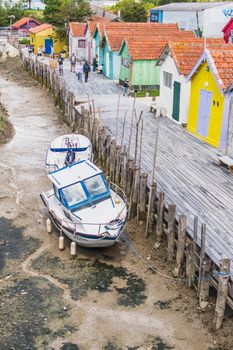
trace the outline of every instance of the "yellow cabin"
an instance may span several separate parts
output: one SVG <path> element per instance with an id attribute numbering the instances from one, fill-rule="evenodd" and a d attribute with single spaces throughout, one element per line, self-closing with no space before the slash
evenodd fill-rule
<path id="1" fill-rule="evenodd" d="M 30 44 L 35 46 L 34 47 L 34 53 L 38 54 L 38 48 L 45 48 L 45 52 L 46 54 L 50 54 L 51 52 L 51 48 L 53 45 L 54 49 L 54 53 L 57 54 L 61 52 L 64 48 L 65 45 L 57 36 L 52 25 L 50 24 L 43 24 L 41 25 L 36 27 L 29 30 L 30 34 Z"/>
<path id="2" fill-rule="evenodd" d="M 233 48 L 226 46 L 213 49 L 206 49 L 186 79 L 191 80 L 190 100 L 187 129 L 196 136 L 215 147 L 222 148 L 226 146 L 230 105 L 230 101 L 232 93 L 233 75 Z"/>

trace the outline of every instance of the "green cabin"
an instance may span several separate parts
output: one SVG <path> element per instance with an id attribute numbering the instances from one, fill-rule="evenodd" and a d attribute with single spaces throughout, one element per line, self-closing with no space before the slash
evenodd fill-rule
<path id="1" fill-rule="evenodd" d="M 158 58 L 157 50 L 151 49 L 151 45 L 156 45 L 152 42 L 147 42 L 149 41 L 142 42 L 142 38 L 137 40 L 137 38 L 132 40 L 124 40 L 121 46 L 119 53 L 121 60 L 120 73 L 119 77 L 120 83 L 123 83 L 126 78 L 129 79 L 130 84 L 134 89 L 141 90 L 153 90 L 159 88 L 160 80 L 160 67 L 156 66 Z"/>

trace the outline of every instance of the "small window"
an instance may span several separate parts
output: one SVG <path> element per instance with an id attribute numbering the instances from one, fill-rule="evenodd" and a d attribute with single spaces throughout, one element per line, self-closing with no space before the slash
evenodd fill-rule
<path id="1" fill-rule="evenodd" d="M 102 175 L 98 175 L 84 181 L 84 183 L 91 197 L 93 197 L 101 195 L 106 193 L 107 191 L 107 189 L 101 176 Z"/>
<path id="2" fill-rule="evenodd" d="M 215 106 L 215 100 L 213 100 L 213 106 Z"/>
<path id="3" fill-rule="evenodd" d="M 125 67 L 126 68 L 130 68 L 130 62 L 128 58 L 121 57 L 121 65 Z"/>
<path id="4" fill-rule="evenodd" d="M 69 207 L 79 203 L 86 200 L 87 198 L 85 193 L 80 182 L 75 184 L 71 185 L 68 187 L 62 189 L 62 194 L 64 195 Z"/>
<path id="5" fill-rule="evenodd" d="M 86 41 L 84 40 L 78 40 L 78 47 L 81 48 L 85 48 L 86 46 Z"/>
<path id="6" fill-rule="evenodd" d="M 172 74 L 164 71 L 163 74 L 163 85 L 171 89 L 172 87 Z"/>
<path id="7" fill-rule="evenodd" d="M 219 102 L 217 100 L 217 107 L 219 107 Z"/>

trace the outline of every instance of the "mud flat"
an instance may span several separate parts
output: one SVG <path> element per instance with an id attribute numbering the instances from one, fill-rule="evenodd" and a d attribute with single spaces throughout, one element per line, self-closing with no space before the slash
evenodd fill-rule
<path id="1" fill-rule="evenodd" d="M 200 350 L 229 349 L 233 347 L 229 330 L 225 325 L 231 325 L 230 320 L 225 323 L 222 333 L 213 335 L 203 324 L 197 307 L 198 303 L 192 292 L 187 290 L 183 283 L 167 279 L 147 269 L 141 259 L 142 255 L 150 264 L 155 264 L 166 274 L 162 253 L 150 252 L 154 239 L 144 240 L 143 235 L 144 229 L 133 221 L 128 224 L 128 234 L 140 255 L 134 255 L 124 241 L 114 248 L 101 250 L 88 250 L 79 248 L 77 258 L 71 260 L 68 247 L 62 253 L 58 249 L 58 242 L 56 234 L 48 235 L 45 229 L 42 203 L 39 198 L 39 193 L 47 189 L 49 184 L 43 169 L 46 147 L 53 138 L 68 131 L 66 126 L 60 124 L 59 114 L 48 91 L 41 88 L 22 70 L 20 62 L 12 60 L 0 66 L 1 102 L 6 109 L 15 132 L 9 143 L 0 146 L 0 203 L 1 207 L 0 230 L 0 324 L 0 350 L 16 349 L 85 350 L 181 349 Z"/>

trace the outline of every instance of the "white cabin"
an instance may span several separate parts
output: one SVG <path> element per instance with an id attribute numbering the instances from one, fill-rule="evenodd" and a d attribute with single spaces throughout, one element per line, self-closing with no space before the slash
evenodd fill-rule
<path id="1" fill-rule="evenodd" d="M 231 17 L 233 12 L 233 2 L 229 2 L 198 2 L 192 3 L 188 2 L 184 3 L 172 3 L 165 5 L 159 6 L 155 8 L 150 10 L 150 22 L 171 23 L 178 23 L 180 29 L 191 30 L 195 31 L 198 35 L 198 29 L 200 29 L 202 36 L 209 37 L 223 37 L 222 30 L 227 23 Z"/>

